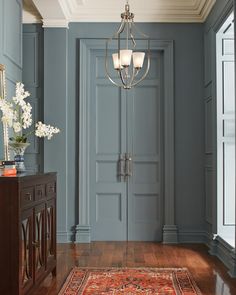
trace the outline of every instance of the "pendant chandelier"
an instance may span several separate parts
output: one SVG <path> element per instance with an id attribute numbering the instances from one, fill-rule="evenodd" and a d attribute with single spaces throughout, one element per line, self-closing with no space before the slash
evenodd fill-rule
<path id="1" fill-rule="evenodd" d="M 150 66 L 150 40 L 148 36 L 140 31 L 134 23 L 134 14 L 130 12 L 130 6 L 127 0 L 125 7 L 125 12 L 121 14 L 121 22 L 120 26 L 118 30 L 111 38 L 106 41 L 106 46 L 105 69 L 107 78 L 115 85 L 122 88 L 126 89 L 130 89 L 145 79 L 149 70 Z M 114 80 L 109 72 L 109 58 L 108 53 L 109 47 L 114 41 L 117 47 L 117 52 L 112 54 L 113 64 L 114 70 L 117 72 L 120 82 L 117 82 Z M 136 48 L 138 40 L 145 41 L 146 45 L 147 53 L 137 50 Z M 142 68 L 145 62 L 145 55 L 147 60 L 145 69 Z"/>

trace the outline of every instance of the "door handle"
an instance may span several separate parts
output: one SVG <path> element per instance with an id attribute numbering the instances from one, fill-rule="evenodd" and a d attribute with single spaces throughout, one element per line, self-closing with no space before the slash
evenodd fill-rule
<path id="1" fill-rule="evenodd" d="M 130 153 L 126 153 L 125 156 L 125 177 L 127 178 L 132 176 L 132 157 Z"/>
<path id="2" fill-rule="evenodd" d="M 126 177 L 125 170 L 125 156 L 122 154 L 121 153 L 119 157 L 118 168 L 118 175 L 120 179 L 120 181 L 125 181 L 125 175 Z"/>

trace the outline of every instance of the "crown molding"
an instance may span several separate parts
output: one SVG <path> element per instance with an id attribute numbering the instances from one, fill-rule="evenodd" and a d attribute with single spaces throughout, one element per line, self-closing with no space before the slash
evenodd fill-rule
<path id="1" fill-rule="evenodd" d="M 43 26 L 41 27 L 46 28 L 67 28 L 68 30 L 69 26 L 69 21 L 64 19 L 43 19 Z"/>
<path id="2" fill-rule="evenodd" d="M 216 2 L 216 0 L 208 0 L 210 1 L 206 1 L 205 4 L 199 12 L 199 13 L 201 16 L 202 22 L 206 22 L 205 21 L 207 18 L 212 9 Z"/>
<path id="3" fill-rule="evenodd" d="M 120 14 L 124 8 L 125 1 L 116 1 L 112 3 L 105 0 L 96 1 L 92 0 L 50 0 L 50 7 L 48 7 L 48 0 L 23 0 L 26 1 L 33 1 L 38 10 L 42 16 L 44 27 L 68 27 L 68 22 L 120 22 Z M 173 23 L 203 23 L 206 19 L 215 3 L 217 0 L 148 0 L 144 1 L 138 0 L 130 0 L 131 10 L 135 15 L 135 22 L 142 22 Z M 23 22 L 28 23 L 30 19 L 29 15 L 25 17 L 25 11 L 23 14 Z M 37 19 L 35 16 L 35 22 L 41 22 L 41 18 Z M 32 17 L 31 22 L 34 20 Z"/>
<path id="4" fill-rule="evenodd" d="M 22 20 L 24 24 L 40 23 L 42 23 L 42 19 L 38 16 L 35 16 L 33 13 L 33 12 L 28 11 L 24 11 L 23 15 L 22 16 Z"/>
<path id="5" fill-rule="evenodd" d="M 206 19 L 214 5 L 217 0 L 198 0 L 188 1 L 188 4 L 183 5 L 185 1 L 181 2 L 177 0 L 174 4 L 171 0 L 166 0 L 166 2 L 160 2 L 157 8 L 155 7 L 150 7 L 145 9 L 142 7 L 136 7 L 130 10 L 134 11 L 136 22 L 146 22 L 169 23 L 203 23 Z M 81 12 L 75 12 L 70 18 L 71 22 L 120 22 L 120 14 L 114 9 L 111 11 L 105 11 L 101 8 L 99 9 L 91 9 L 88 11 L 81 9 Z"/>

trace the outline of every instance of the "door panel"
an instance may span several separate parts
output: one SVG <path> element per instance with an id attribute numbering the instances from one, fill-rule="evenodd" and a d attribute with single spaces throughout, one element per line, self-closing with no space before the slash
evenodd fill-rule
<path id="1" fill-rule="evenodd" d="M 121 135 L 121 100 L 120 91 L 114 91 L 114 86 L 110 85 L 97 85 L 96 90 L 96 108 L 95 112 L 96 120 L 96 155 L 116 155 L 120 153 Z"/>
<path id="2" fill-rule="evenodd" d="M 158 87 L 150 85 L 144 85 L 134 89 L 133 98 L 133 131 L 132 129 L 133 137 L 133 153 L 138 156 L 142 156 L 144 157 L 154 155 L 155 157 L 158 153 L 159 145 L 159 137 L 160 135 L 158 131 L 159 129 L 159 109 L 160 111 L 159 102 L 160 96 Z"/>
<path id="3" fill-rule="evenodd" d="M 152 66 L 148 77 L 141 85 L 133 90 L 125 91 L 113 86 L 105 76 L 101 62 L 104 58 L 104 52 L 95 49 L 91 56 L 91 83 L 90 128 L 91 132 L 90 141 L 90 201 L 91 240 L 137 240 L 158 241 L 162 239 L 161 194 L 160 183 L 161 167 L 160 163 L 161 155 L 160 139 L 161 135 L 161 121 L 160 117 L 161 103 L 160 75 L 161 67 L 161 53 L 153 52 L 151 62 Z M 119 163 L 120 155 L 123 155 L 128 152 L 132 158 L 132 175 L 125 180 L 119 177 Z"/>

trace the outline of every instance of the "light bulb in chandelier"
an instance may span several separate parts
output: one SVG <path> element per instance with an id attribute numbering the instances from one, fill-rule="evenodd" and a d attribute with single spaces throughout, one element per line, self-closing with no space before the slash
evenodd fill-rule
<path id="1" fill-rule="evenodd" d="M 119 87 L 126 89 L 130 89 L 145 79 L 149 70 L 150 66 L 150 40 L 148 36 L 140 31 L 134 23 L 134 14 L 130 12 L 130 8 L 128 2 L 125 6 L 125 12 L 121 14 L 121 23 L 119 28 L 112 38 L 108 39 L 106 42 L 106 48 L 105 67 L 106 75 L 111 82 L 115 85 Z M 114 70 L 117 72 L 118 76 L 117 78 L 112 78 L 115 76 L 110 74 L 110 58 L 109 53 L 116 48 L 116 52 L 112 54 L 113 66 Z M 137 43 L 138 43 L 140 48 L 137 48 Z M 144 68 L 141 72 L 140 70 Z"/>
<path id="2" fill-rule="evenodd" d="M 129 67 L 131 63 L 132 54 L 132 50 L 128 50 L 126 49 L 124 50 L 120 50 L 120 62 L 121 66 L 125 67 Z"/>
<path id="3" fill-rule="evenodd" d="M 118 53 L 114 53 L 113 55 L 112 53 L 113 61 L 113 65 L 115 70 L 118 70 L 123 68 L 121 65 L 119 55 Z"/>
<path id="4" fill-rule="evenodd" d="M 141 69 L 143 66 L 144 59 L 145 57 L 145 53 L 143 52 L 133 52 L 133 56 L 132 54 L 133 60 L 133 65 L 135 69 Z"/>

